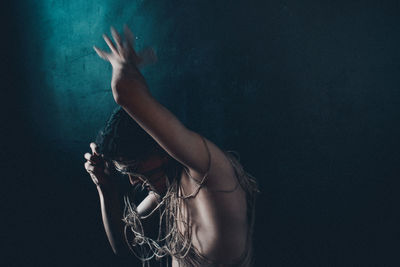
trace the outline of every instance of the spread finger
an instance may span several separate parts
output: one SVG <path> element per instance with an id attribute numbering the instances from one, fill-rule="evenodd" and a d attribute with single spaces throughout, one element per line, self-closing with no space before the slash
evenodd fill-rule
<path id="1" fill-rule="evenodd" d="M 109 61 L 109 57 L 110 55 L 104 51 L 100 49 L 95 46 L 93 46 L 93 48 L 100 58 L 105 59 L 103 60 Z"/>
<path id="2" fill-rule="evenodd" d="M 111 33 L 116 45 L 117 50 L 120 55 L 121 55 L 123 49 L 122 46 L 121 41 L 121 37 L 114 27 L 111 27 Z"/>
<path id="3" fill-rule="evenodd" d="M 103 34 L 103 37 L 105 41 L 109 47 L 112 52 L 113 53 L 117 55 L 119 55 L 119 54 L 113 43 L 109 37 L 105 34 Z"/>

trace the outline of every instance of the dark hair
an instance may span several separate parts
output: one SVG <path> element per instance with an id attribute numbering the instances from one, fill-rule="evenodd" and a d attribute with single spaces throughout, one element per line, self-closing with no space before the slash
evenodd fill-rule
<path id="1" fill-rule="evenodd" d="M 140 127 L 137 122 L 133 119 L 121 107 L 117 107 L 108 120 L 104 128 L 100 130 L 97 136 L 96 141 L 99 153 L 103 154 L 106 159 L 113 159 L 122 158 L 132 160 L 141 160 L 154 153 L 166 153 L 151 136 Z"/>

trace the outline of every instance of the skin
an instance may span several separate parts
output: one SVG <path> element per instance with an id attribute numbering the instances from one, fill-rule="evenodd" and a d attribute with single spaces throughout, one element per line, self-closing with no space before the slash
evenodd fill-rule
<path id="1" fill-rule="evenodd" d="M 211 156 L 210 158 L 202 139 L 198 134 L 188 129 L 168 110 L 159 103 L 151 94 L 144 78 L 140 72 L 139 67 L 155 58 L 154 54 L 151 49 L 139 54 L 134 49 L 134 36 L 126 26 L 124 40 L 114 28 L 110 28 L 114 42 L 106 35 L 102 35 L 110 49 L 109 53 L 94 47 L 98 55 L 112 65 L 112 74 L 111 87 L 114 100 L 172 157 L 188 169 L 191 179 L 185 172 L 181 173 L 180 191 L 187 195 L 196 190 L 197 184 L 193 179 L 200 181 L 207 171 L 209 165 L 208 177 L 203 187 L 195 197 L 181 201 L 181 208 L 188 207 L 189 214 L 183 214 L 190 217 L 193 234 L 192 241 L 195 248 L 207 258 L 221 262 L 229 262 L 239 257 L 245 249 L 247 235 L 246 196 L 240 186 L 234 191 L 230 193 L 215 192 L 215 190 L 229 190 L 237 186 L 237 179 L 232 166 L 222 151 L 213 143 L 206 139 Z M 121 214 L 117 210 L 121 208 L 116 202 L 116 189 L 109 178 L 108 169 L 101 155 L 97 154 L 95 144 L 91 143 L 92 153 L 85 154 L 85 167 L 97 187 L 100 199 L 104 225 L 109 240 L 114 252 L 119 253 L 120 249 L 124 249 L 121 240 L 121 225 L 116 221 Z M 162 160 L 156 155 L 142 162 L 141 171 L 145 172 L 158 166 Z M 157 200 L 154 196 L 148 196 L 139 206 L 144 213 L 153 207 Z M 173 266 L 178 266 L 177 262 L 173 258 Z M 164 175 L 160 173 L 154 175 Z"/>

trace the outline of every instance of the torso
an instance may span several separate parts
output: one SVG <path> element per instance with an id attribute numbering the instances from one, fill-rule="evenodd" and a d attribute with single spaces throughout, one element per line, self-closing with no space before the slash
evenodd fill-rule
<path id="1" fill-rule="evenodd" d="M 192 245 L 194 250 L 199 253 L 205 258 L 217 262 L 230 262 L 234 261 L 245 252 L 247 243 L 248 231 L 246 200 L 246 194 L 239 184 L 234 171 L 222 173 L 219 177 L 213 177 L 214 173 L 211 172 L 206 183 L 202 187 L 195 197 L 181 200 L 180 205 L 180 209 L 184 211 L 182 220 L 186 220 L 188 216 L 192 227 Z M 180 195 L 187 195 L 195 191 L 198 185 L 192 178 L 199 179 L 194 172 L 190 178 L 188 174 L 183 171 L 181 176 Z M 216 179 L 220 181 L 225 181 L 224 187 L 216 187 L 222 183 L 210 183 Z M 177 225 L 180 232 L 184 232 L 184 225 L 181 223 Z M 174 259 L 172 266 L 180 266 L 178 260 Z M 217 192 L 222 190 L 228 192 Z"/>
<path id="2" fill-rule="evenodd" d="M 141 219 L 137 213 L 133 212 L 129 214 L 129 224 L 131 229 L 145 241 L 144 245 L 159 244 L 151 248 L 160 255 L 172 255 L 172 266 L 176 267 L 209 266 L 251 266 L 252 250 L 251 238 L 254 219 L 254 207 L 255 197 L 258 190 L 255 180 L 245 172 L 239 162 L 229 153 L 225 154 L 213 145 L 209 144 L 213 157 L 213 163 L 204 176 L 191 170 L 184 170 L 173 179 L 170 188 L 163 200 L 163 207 L 160 211 L 160 231 L 166 233 L 155 240 L 147 238 L 140 225 Z M 202 177 L 207 177 L 202 184 L 198 187 Z M 190 223 L 188 228 L 185 223 Z M 190 195 L 193 197 L 183 197 Z"/>

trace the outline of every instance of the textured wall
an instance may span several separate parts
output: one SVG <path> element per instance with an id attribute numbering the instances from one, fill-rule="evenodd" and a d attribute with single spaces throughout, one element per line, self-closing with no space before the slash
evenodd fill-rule
<path id="1" fill-rule="evenodd" d="M 115 105 L 112 100 L 110 89 L 111 67 L 97 57 L 92 48 L 94 44 L 106 48 L 101 36 L 103 32 L 109 33 L 110 24 L 120 29 L 125 22 L 130 26 L 137 36 L 137 50 L 150 45 L 155 48 L 159 59 L 159 63 L 144 70 L 145 75 L 154 94 L 184 120 L 189 120 L 193 127 L 208 128 L 210 134 L 221 133 L 219 125 L 224 119 L 223 105 L 218 104 L 224 98 L 222 87 L 232 87 L 235 83 L 234 78 L 225 85 L 219 74 L 225 71 L 221 63 L 216 62 L 222 48 L 223 36 L 219 36 L 224 27 L 203 18 L 210 12 L 208 5 L 194 2 L 185 4 L 171 1 L 167 3 L 152 3 L 145 1 L 36 1 L 31 3 L 27 11 L 35 25 L 34 29 L 27 29 L 28 39 L 36 44 L 29 58 L 30 68 L 35 69 L 30 78 L 36 81 L 33 85 L 35 89 L 30 99 L 32 109 L 39 111 L 32 115 L 32 122 L 40 126 L 35 128 L 39 135 L 69 147 L 90 139 L 102 124 Z M 209 123 L 200 117 L 211 118 Z M 40 84 L 39 91 L 35 88 Z M 218 19 L 215 15 L 211 19 Z"/>
<path id="2" fill-rule="evenodd" d="M 247 170 L 258 178 L 262 191 L 258 204 L 256 228 L 256 252 L 257 266 L 322 266 L 373 265 L 398 266 L 399 230 L 400 221 L 398 211 L 399 142 L 400 22 L 398 1 L 196 1 L 61 1 L 30 0 L 11 7 L 11 12 L 3 16 L 7 40 L 2 60 L 5 66 L 4 91 L 10 96 L 2 99 L 2 117 L 7 126 L 1 152 L 8 198 L 16 205 L 6 205 L 9 258 L 24 265 L 67 265 L 108 266 L 119 263 L 112 255 L 102 228 L 95 189 L 83 169 L 83 153 L 88 150 L 88 145 L 114 106 L 109 86 L 112 69 L 93 53 L 92 44 L 105 48 L 101 36 L 112 24 L 119 29 L 127 22 L 138 36 L 137 47 L 154 46 L 159 58 L 158 63 L 145 69 L 144 73 L 155 96 L 191 128 L 200 132 L 224 148 L 239 150 Z"/>

